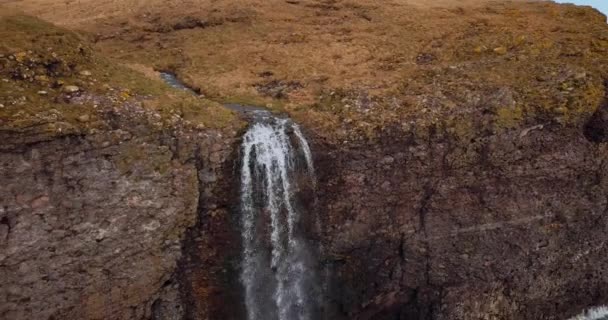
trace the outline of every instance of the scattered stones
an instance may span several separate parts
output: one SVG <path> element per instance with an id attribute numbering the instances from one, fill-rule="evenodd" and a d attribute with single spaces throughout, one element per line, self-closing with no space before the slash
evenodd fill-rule
<path id="1" fill-rule="evenodd" d="M 268 96 L 277 99 L 285 98 L 289 92 L 290 92 L 304 87 L 300 82 L 296 81 L 271 80 L 267 82 L 254 85 L 259 93 L 265 96 Z"/>
<path id="2" fill-rule="evenodd" d="M 264 78 L 272 77 L 275 74 L 271 71 L 264 71 L 260 73 L 257 75 Z"/>
<path id="3" fill-rule="evenodd" d="M 418 65 L 422 65 L 429 64 L 436 60 L 436 56 L 434 54 L 430 53 L 420 53 L 416 58 L 416 62 Z"/>

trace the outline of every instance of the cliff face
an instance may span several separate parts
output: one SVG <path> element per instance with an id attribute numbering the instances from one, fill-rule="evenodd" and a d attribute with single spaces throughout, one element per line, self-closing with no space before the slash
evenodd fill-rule
<path id="1" fill-rule="evenodd" d="M 45 318 L 62 315 L 74 318 L 141 318 L 148 314 L 158 287 L 162 285 L 180 255 L 180 239 L 185 229 L 193 225 L 198 200 L 196 170 L 193 164 L 174 162 L 168 148 L 141 138 L 116 137 L 127 132 L 116 131 L 85 137 L 69 137 L 3 150 L 2 160 L 3 235 L 2 252 L 3 293 L 7 303 L 3 305 L 3 315 L 9 319 L 34 317 Z M 164 170 L 143 164 L 121 171 L 124 154 L 136 153 L 151 159 L 156 159 L 158 164 L 165 166 Z M 103 143 L 115 137 L 115 143 Z"/>
<path id="2" fill-rule="evenodd" d="M 583 130 L 566 130 L 549 126 L 537 126 L 502 134 L 488 134 L 463 144 L 439 131 L 427 139 L 420 139 L 413 135 L 386 136 L 377 144 L 351 144 L 337 148 L 320 145 L 316 148 L 328 150 L 318 158 L 321 176 L 320 205 L 324 225 L 323 242 L 327 250 L 327 267 L 331 276 L 330 303 L 335 309 L 329 318 L 366 319 L 563 319 L 590 305 L 606 303 L 608 292 L 603 284 L 607 281 L 603 266 L 608 262 L 604 253 L 607 199 L 606 146 L 585 137 Z"/>
<path id="3" fill-rule="evenodd" d="M 383 7 L 372 1 L 257 1 L 250 11 L 239 2 L 203 2 L 184 18 L 182 5 L 167 6 L 167 16 L 148 8 L 136 8 L 128 18 L 119 9 L 101 3 L 99 20 L 62 20 L 57 10 L 45 12 L 46 17 L 91 32 L 95 48 L 83 37 L 23 15 L 0 15 L 0 182 L 0 319 L 243 319 L 243 297 L 238 275 L 240 249 L 237 176 L 239 134 L 244 124 L 215 102 L 175 91 L 150 78 L 153 68 L 170 69 L 209 96 L 221 100 L 262 103 L 297 120 L 311 141 L 318 176 L 316 212 L 321 218 L 322 232 L 311 237 L 321 249 L 321 273 L 326 285 L 325 319 L 563 319 L 589 306 L 608 303 L 605 248 L 607 217 L 608 99 L 606 91 L 608 40 L 603 16 L 592 10 L 546 3 L 492 3 L 472 0 L 461 7 L 443 3 L 433 11 L 407 1 L 393 1 Z M 131 70 L 98 55 L 96 50 L 130 65 Z M 76 16 L 82 7 L 72 6 L 65 9 Z M 81 1 L 85 9 L 94 2 Z M 222 67 L 209 66 L 205 58 Z"/>
<path id="4" fill-rule="evenodd" d="M 118 121 L 115 129 L 107 129 L 94 134 L 68 135 L 44 141 L 19 142 L 27 136 L 3 135 L 12 145 L 2 147 L 0 176 L 3 182 L 0 192 L 2 200 L 0 235 L 1 244 L 0 267 L 2 275 L 1 300 L 2 317 L 7 319 L 48 318 L 66 317 L 72 319 L 131 319 L 150 318 L 152 307 L 161 293 L 161 288 L 175 286 L 171 277 L 182 254 L 182 242 L 188 229 L 194 226 L 201 208 L 212 206 L 207 200 L 206 194 L 232 147 L 230 138 L 207 132 L 199 138 L 175 137 L 170 134 L 135 134 L 129 131 L 132 124 Z"/>
<path id="5" fill-rule="evenodd" d="M 193 110 L 187 102 L 189 98 L 131 71 L 111 67 L 111 63 L 95 55 L 85 40 L 68 31 L 29 17 L 18 15 L 2 15 L 0 19 L 0 30 L 5 40 L 0 47 L 0 93 L 0 200 L 0 317 L 4 319 L 146 319 L 163 314 L 166 301 L 175 300 L 179 283 L 173 275 L 180 261 L 186 259 L 183 248 L 188 230 L 195 227 L 208 212 L 207 208 L 217 208 L 212 195 L 232 151 L 236 132 L 241 125 L 229 112 L 202 99 L 190 101 L 198 108 Z M 171 315 L 180 314 L 181 310 L 172 310 Z"/>

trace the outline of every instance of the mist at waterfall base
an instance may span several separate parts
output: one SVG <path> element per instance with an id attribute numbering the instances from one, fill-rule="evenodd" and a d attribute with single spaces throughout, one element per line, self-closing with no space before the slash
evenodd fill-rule
<path id="1" fill-rule="evenodd" d="M 314 201 L 315 178 L 311 152 L 308 144 L 298 126 L 288 119 L 281 119 L 268 115 L 259 117 L 244 135 L 241 150 L 242 154 L 240 200 L 241 230 L 243 243 L 240 280 L 243 286 L 248 320 L 313 320 L 319 318 L 321 293 L 315 271 L 317 266 L 316 249 L 307 238 L 318 226 L 318 220 L 311 205 Z"/>

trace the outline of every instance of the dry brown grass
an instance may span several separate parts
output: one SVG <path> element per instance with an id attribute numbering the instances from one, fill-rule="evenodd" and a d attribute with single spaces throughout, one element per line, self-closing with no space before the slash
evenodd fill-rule
<path id="1" fill-rule="evenodd" d="M 222 96 L 253 96 L 257 94 L 254 84 L 265 81 L 259 74 L 272 72 L 272 79 L 299 81 L 305 88 L 291 94 L 292 100 L 302 103 L 313 101 L 316 94 L 324 88 L 360 87 L 380 93 L 393 88 L 396 83 L 416 70 L 416 58 L 430 43 L 452 38 L 465 29 L 472 20 L 481 19 L 482 14 L 473 11 L 491 2 L 480 0 L 449 0 L 435 1 L 415 0 L 371 1 L 300 0 L 296 1 L 272 0 L 227 1 L 95 0 L 51 1 L 47 0 L 12 1 L 10 5 L 59 24 L 96 33 L 102 39 L 97 46 L 111 55 L 133 63 L 153 65 L 161 69 L 174 69 L 193 84 L 213 95 Z M 177 23 L 186 16 L 215 21 L 218 25 L 159 34 L 144 31 Z M 468 19 L 454 19 L 466 14 Z"/>
<path id="2" fill-rule="evenodd" d="M 608 30 L 604 17 L 594 11 L 543 1 L 427 0 L 253 0 L 241 1 L 81 0 L 68 3 L 49 0 L 10 1 L 9 6 L 94 35 L 97 49 L 141 70 L 170 69 L 211 97 L 258 104 L 269 103 L 324 130 L 354 122 L 363 131 L 376 129 L 390 123 L 401 122 L 411 114 L 430 109 L 429 114 L 445 114 L 460 105 L 471 105 L 472 101 L 501 88 L 511 91 L 519 104 L 515 109 L 495 110 L 497 122 L 507 127 L 515 125 L 527 116 L 539 116 L 539 112 L 565 107 L 569 112 L 560 111 L 560 121 L 566 121 L 583 111 L 592 110 L 601 98 L 602 78 L 606 77 Z M 586 82 L 571 92 L 561 93 L 559 86 L 567 85 L 560 76 L 586 71 Z M 538 77 L 551 79 L 540 83 Z M 269 93 L 281 99 L 265 97 Z"/>

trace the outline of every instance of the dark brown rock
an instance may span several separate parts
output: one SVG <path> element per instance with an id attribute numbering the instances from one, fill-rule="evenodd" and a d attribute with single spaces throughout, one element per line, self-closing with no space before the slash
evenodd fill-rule
<path id="1" fill-rule="evenodd" d="M 588 306 L 608 302 L 608 292 L 602 284 L 608 280 L 602 266 L 608 265 L 604 250 L 608 182 L 605 165 L 608 155 L 605 146 L 587 140 L 581 130 L 553 127 L 530 131 L 522 138 L 517 130 L 481 137 L 470 143 L 463 143 L 441 133 L 426 141 L 401 133 L 385 137 L 376 144 L 315 145 L 319 177 L 319 212 L 323 212 L 323 244 L 326 249 L 326 265 L 331 271 L 329 293 L 330 319 L 564 319 L 564 315 L 573 315 Z M 390 168 L 374 164 L 386 162 L 387 154 L 396 159 Z M 399 156 L 404 149 L 412 151 Z"/>

